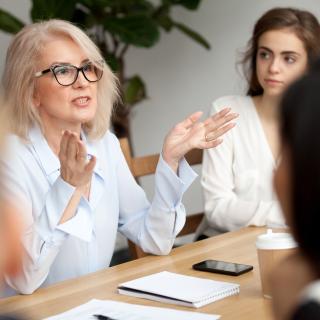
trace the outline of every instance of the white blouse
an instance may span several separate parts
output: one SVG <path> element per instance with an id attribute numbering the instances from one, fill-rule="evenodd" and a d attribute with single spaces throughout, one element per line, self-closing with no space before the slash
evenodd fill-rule
<path id="1" fill-rule="evenodd" d="M 196 175 L 183 159 L 179 165 L 179 177 L 174 173 L 161 156 L 155 176 L 155 194 L 151 205 L 147 199 L 145 193 L 132 176 L 122 152 L 117 138 L 109 132 L 102 139 L 91 142 L 82 134 L 89 155 L 96 155 L 97 161 L 92 178 L 89 200 L 82 197 L 74 217 L 62 224 L 58 224 L 61 216 L 75 188 L 64 181 L 60 176 L 60 162 L 48 145 L 39 128 L 35 126 L 29 133 L 30 142 L 23 141 L 16 136 L 9 137 L 10 157 L 3 161 L 7 190 L 20 206 L 26 227 L 23 237 L 25 253 L 22 274 L 16 277 L 6 278 L 7 283 L 17 292 L 29 294 L 41 286 L 76 277 L 108 267 L 115 247 L 116 234 L 118 230 L 148 253 L 159 254 L 167 254 L 171 250 L 175 237 L 182 228 L 185 221 L 185 210 L 181 202 L 182 195 L 192 182 Z M 10 294 L 8 289 L 6 295 Z"/>
<path id="2" fill-rule="evenodd" d="M 266 225 L 276 227 L 282 227 L 286 225 L 273 189 L 273 173 L 276 164 L 254 104 L 252 98 L 248 96 L 227 96 L 217 100 L 213 103 L 212 114 L 226 107 L 231 107 L 233 111 L 239 114 L 236 126 L 223 137 L 223 143 L 215 148 L 204 151 L 201 183 L 202 183 L 205 205 L 205 219 L 199 227 L 198 233 L 202 233 L 210 236 L 222 232 L 234 230 L 248 225 L 261 226 Z"/>

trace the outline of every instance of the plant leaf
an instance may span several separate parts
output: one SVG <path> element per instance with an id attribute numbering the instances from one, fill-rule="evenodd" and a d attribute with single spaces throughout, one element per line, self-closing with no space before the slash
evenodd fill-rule
<path id="1" fill-rule="evenodd" d="M 198 8 L 200 4 L 201 0 L 162 0 L 162 3 L 165 5 L 180 5 L 190 10 L 194 10 L 198 9 Z"/>
<path id="2" fill-rule="evenodd" d="M 168 32 L 172 30 L 173 25 L 172 21 L 169 15 L 170 11 L 170 7 L 166 5 L 163 5 L 158 8 L 157 8 L 153 14 L 153 19 L 157 21 L 160 26 L 166 31 Z"/>
<path id="3" fill-rule="evenodd" d="M 76 6 L 77 0 L 45 0 L 47 1 L 39 0 L 33 0 L 33 5 L 31 11 L 31 16 L 33 21 L 44 20 L 55 18 L 66 20 L 71 20 L 73 16 Z"/>
<path id="4" fill-rule="evenodd" d="M 182 32 L 189 37 L 205 48 L 209 50 L 211 47 L 207 40 L 198 33 L 185 25 L 177 22 L 173 22 L 173 25 Z"/>
<path id="5" fill-rule="evenodd" d="M 2 9 L 0 9 L 0 29 L 4 31 L 10 33 L 14 33 L 12 34 L 19 32 L 22 27 L 23 29 L 24 23 L 10 13 Z"/>
<path id="6" fill-rule="evenodd" d="M 142 79 L 137 75 L 134 76 L 125 81 L 124 86 L 124 101 L 127 105 L 131 105 L 131 106 L 137 103 L 146 98 L 146 90 L 145 85 Z"/>
<path id="7" fill-rule="evenodd" d="M 142 0 L 115 0 L 115 1 L 117 5 L 115 6 L 118 10 L 119 12 L 134 14 L 149 14 L 154 10 L 154 6 L 150 1 Z"/>
<path id="8" fill-rule="evenodd" d="M 104 10 L 109 11 L 113 10 L 113 12 L 130 14 L 137 13 L 150 13 L 154 9 L 154 5 L 150 1 L 142 0 L 78 0 L 78 2 L 84 5 L 94 11 L 99 10 L 97 9 Z"/>
<path id="9" fill-rule="evenodd" d="M 78 8 L 77 5 L 74 9 L 72 16 L 71 20 L 70 18 L 69 20 L 77 25 L 83 29 L 88 29 L 93 26 L 92 16 L 90 12 L 81 8 Z"/>
<path id="10" fill-rule="evenodd" d="M 114 56 L 116 55 L 110 54 L 108 54 L 105 58 L 106 62 L 108 65 L 112 70 L 112 71 L 116 73 L 119 69 L 119 64 L 120 66 L 118 59 Z"/>
<path id="11" fill-rule="evenodd" d="M 158 17 L 157 16 L 157 21 L 160 26 L 167 32 L 169 32 L 173 29 L 172 28 L 174 25 L 170 17 L 165 15 L 163 15 Z"/>
<path id="12" fill-rule="evenodd" d="M 148 48 L 153 46 L 159 39 L 160 35 L 157 24 L 149 17 L 145 15 L 138 14 L 136 15 L 130 15 L 123 17 L 115 18 L 111 17 L 106 19 L 104 23 L 104 28 L 112 34 L 116 34 L 124 43 L 131 44 L 140 47 L 144 47 Z"/>

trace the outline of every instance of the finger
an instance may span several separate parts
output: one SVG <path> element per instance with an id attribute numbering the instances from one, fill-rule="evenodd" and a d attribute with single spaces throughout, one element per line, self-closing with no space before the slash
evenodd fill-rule
<path id="1" fill-rule="evenodd" d="M 229 113 L 229 111 L 230 113 L 232 109 L 230 107 L 226 107 L 216 113 L 217 116 L 222 117 Z"/>
<path id="2" fill-rule="evenodd" d="M 234 123 L 228 123 L 228 124 L 222 127 L 207 134 L 206 133 L 205 139 L 208 143 L 209 142 L 212 140 L 214 140 L 221 136 L 227 132 L 231 129 L 235 127 L 236 124 Z"/>
<path id="3" fill-rule="evenodd" d="M 220 139 L 216 139 L 208 142 L 206 144 L 205 149 L 208 149 L 213 148 L 219 145 L 223 142 L 223 140 L 221 137 Z"/>
<path id="4" fill-rule="evenodd" d="M 91 156 L 91 158 L 88 163 L 87 163 L 85 167 L 85 171 L 88 173 L 92 172 L 96 164 L 96 158 L 95 156 Z"/>
<path id="5" fill-rule="evenodd" d="M 226 107 L 212 115 L 205 120 L 204 123 L 206 123 L 206 121 L 210 122 L 210 119 L 214 119 L 215 120 L 219 119 L 223 117 L 227 114 L 231 112 L 231 108 L 230 107 Z"/>
<path id="6" fill-rule="evenodd" d="M 221 117 L 219 118 L 223 117 L 232 111 L 233 110 L 229 107 L 226 107 L 221 110 L 217 112 L 216 112 L 215 116 L 218 118 Z"/>
<path id="7" fill-rule="evenodd" d="M 199 120 L 203 113 L 202 111 L 198 111 L 192 114 L 187 118 L 180 123 L 183 127 L 187 129 L 189 128 L 195 123 Z"/>
<path id="8" fill-rule="evenodd" d="M 70 134 L 68 130 L 64 130 L 66 131 L 63 131 L 60 143 L 59 158 L 62 159 L 66 158 L 67 147 L 69 139 L 69 134 Z"/>
<path id="9" fill-rule="evenodd" d="M 205 120 L 209 120 L 205 122 L 206 127 L 206 130 L 207 132 L 218 129 L 220 127 L 235 119 L 239 116 L 237 113 L 227 113 L 229 114 L 225 114 L 222 118 L 217 118 L 215 119 L 214 117 L 210 119 L 210 118 Z"/>
<path id="10" fill-rule="evenodd" d="M 74 160 L 76 159 L 77 149 L 77 142 L 78 138 L 75 133 L 70 133 L 69 142 L 68 140 L 67 149 L 67 159 L 70 160 Z"/>
<path id="11" fill-rule="evenodd" d="M 225 108 L 224 108 L 220 111 L 219 111 L 207 118 L 204 122 L 206 125 L 207 123 L 205 122 L 209 122 L 208 123 L 212 121 L 213 120 L 215 121 L 223 118 L 230 113 L 231 113 L 232 109 L 228 107 L 227 107 Z"/>
<path id="12" fill-rule="evenodd" d="M 204 122 L 205 125 L 210 127 L 215 126 L 217 127 L 222 125 L 223 124 L 236 118 L 239 116 L 238 113 L 230 112 L 227 113 L 223 115 L 225 116 L 221 117 L 216 115 L 216 114 L 206 119 Z"/>
<path id="13" fill-rule="evenodd" d="M 79 140 L 77 142 L 77 153 L 76 157 L 77 161 L 84 162 L 88 161 L 87 160 L 87 153 L 86 148 L 83 142 Z"/>
<path id="14" fill-rule="evenodd" d="M 219 138 L 214 140 L 208 141 L 203 141 L 199 144 L 195 147 L 197 148 L 202 149 L 207 149 L 215 147 L 219 145 L 223 142 L 223 139 L 221 138 Z"/>

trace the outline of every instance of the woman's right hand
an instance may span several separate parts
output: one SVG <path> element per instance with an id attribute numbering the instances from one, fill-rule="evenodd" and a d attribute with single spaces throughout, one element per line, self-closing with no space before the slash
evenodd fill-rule
<path id="1" fill-rule="evenodd" d="M 66 130 L 63 134 L 61 139 L 60 146 L 59 156 L 60 164 L 60 174 L 63 180 L 76 188 L 85 186 L 89 184 L 91 180 L 92 174 L 96 163 L 96 159 L 93 155 L 88 161 L 86 149 L 84 143 L 80 139 L 77 134 Z"/>

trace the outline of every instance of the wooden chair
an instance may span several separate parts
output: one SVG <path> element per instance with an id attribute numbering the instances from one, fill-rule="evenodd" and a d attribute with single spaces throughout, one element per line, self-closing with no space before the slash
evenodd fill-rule
<path id="1" fill-rule="evenodd" d="M 127 137 L 119 139 L 121 148 L 123 152 L 130 169 L 132 173 L 135 178 L 139 178 L 147 175 L 154 174 L 155 172 L 159 157 L 159 154 L 155 154 L 146 156 L 138 157 L 132 157 L 131 149 Z M 182 236 L 194 233 L 202 220 L 204 213 L 195 213 L 197 214 L 188 215 L 185 224 L 183 228 L 177 236 Z M 202 157 L 203 153 L 202 150 L 194 149 L 189 152 L 185 157 L 189 164 L 191 165 L 202 164 Z M 129 249 L 133 259 L 136 259 L 148 255 L 143 252 L 141 248 L 132 242 L 128 240 Z"/>

